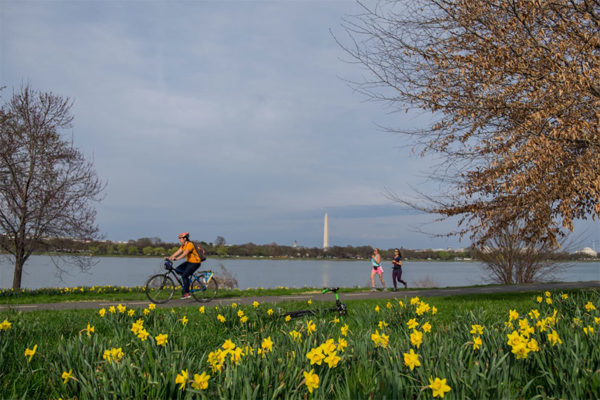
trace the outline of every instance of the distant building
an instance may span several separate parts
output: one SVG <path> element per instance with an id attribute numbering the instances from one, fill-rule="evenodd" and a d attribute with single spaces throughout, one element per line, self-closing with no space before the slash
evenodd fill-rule
<path id="1" fill-rule="evenodd" d="M 596 251 L 589 247 L 586 247 L 582 249 L 576 252 L 576 253 L 581 254 L 583 254 L 594 258 L 598 256 L 598 254 Z"/>

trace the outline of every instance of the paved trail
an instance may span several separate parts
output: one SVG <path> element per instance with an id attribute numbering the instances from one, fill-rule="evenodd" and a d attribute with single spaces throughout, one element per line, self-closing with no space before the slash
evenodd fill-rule
<path id="1" fill-rule="evenodd" d="M 588 281 L 586 282 L 574 282 L 539 284 L 492 286 L 461 288 L 423 289 L 415 290 L 401 289 L 397 292 L 387 291 L 347 293 L 339 294 L 342 301 L 361 299 L 384 299 L 403 298 L 417 296 L 423 297 L 503 293 L 526 292 L 541 292 L 547 290 L 590 288 L 600 288 L 600 281 Z M 260 303 L 277 303 L 285 301 L 305 301 L 309 299 L 317 301 L 333 301 L 333 294 L 323 294 L 316 292 L 310 293 L 281 296 L 247 297 L 238 297 L 213 300 L 209 303 L 202 303 L 208 305 L 227 305 L 234 303 L 246 305 L 256 301 Z M 81 301 L 79 302 L 69 302 L 38 304 L 22 304 L 0 305 L 0 312 L 12 310 L 19 311 L 51 310 L 86 309 L 97 309 L 118 304 L 118 301 Z M 156 306 L 160 307 L 200 306 L 200 303 L 190 300 L 175 299 L 166 304 Z M 146 307 L 150 301 L 144 300 L 142 301 L 125 301 L 119 302 L 128 307 Z"/>

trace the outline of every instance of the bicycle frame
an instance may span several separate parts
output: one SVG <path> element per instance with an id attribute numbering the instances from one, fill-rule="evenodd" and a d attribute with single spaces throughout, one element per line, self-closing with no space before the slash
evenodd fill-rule
<path id="1" fill-rule="evenodd" d="M 347 308 L 345 304 L 341 302 L 337 293 L 340 288 L 325 288 L 322 290 L 322 294 L 332 292 L 335 294 L 336 302 L 336 307 L 322 310 L 302 310 L 292 311 L 282 315 L 285 317 L 295 318 L 307 315 L 316 315 L 320 312 L 337 312 L 339 316 L 342 323 L 343 323 L 343 316 L 347 314 Z"/>

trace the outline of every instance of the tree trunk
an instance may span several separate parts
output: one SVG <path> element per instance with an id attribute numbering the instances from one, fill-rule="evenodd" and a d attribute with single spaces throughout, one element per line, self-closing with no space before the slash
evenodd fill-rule
<path id="1" fill-rule="evenodd" d="M 26 260 L 24 257 L 16 257 L 15 260 L 15 265 L 13 281 L 13 287 L 12 285 L 13 290 L 16 290 L 21 289 L 21 284 L 23 268 L 24 264 Z"/>

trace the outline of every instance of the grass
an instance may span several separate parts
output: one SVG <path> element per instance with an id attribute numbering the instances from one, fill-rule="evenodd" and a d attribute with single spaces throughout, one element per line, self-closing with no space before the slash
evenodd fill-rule
<path id="1" fill-rule="evenodd" d="M 330 314 L 286 321 L 278 315 L 295 309 L 331 307 L 331 302 L 287 302 L 272 304 L 213 306 L 192 306 L 177 308 L 119 307 L 91 310 L 4 312 L 0 314 L 0 398 L 94 399 L 101 398 L 248 398 L 333 399 L 402 398 L 431 399 L 442 387 L 445 398 L 595 398 L 600 389 L 600 294 L 597 290 L 571 290 L 546 293 L 521 293 L 402 299 L 376 299 L 347 301 L 349 313 L 341 322 Z M 420 365 L 409 366 L 404 359 L 412 350 Z M 149 333 L 145 341 L 140 338 L 140 328 Z M 30 359 L 25 353 L 36 345 L 36 350 Z M 210 375 L 205 388 L 199 377 Z M 162 334 L 167 334 L 167 343 L 160 344 Z M 481 340 L 480 349 L 474 349 L 477 337 Z M 474 325 L 481 325 L 482 333 L 476 333 Z M 554 332 L 562 342 L 554 341 Z"/>

